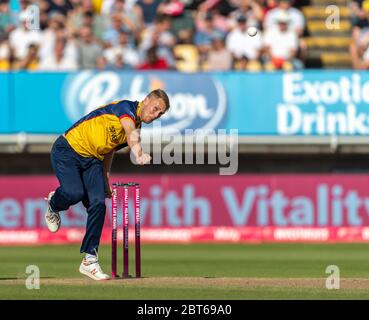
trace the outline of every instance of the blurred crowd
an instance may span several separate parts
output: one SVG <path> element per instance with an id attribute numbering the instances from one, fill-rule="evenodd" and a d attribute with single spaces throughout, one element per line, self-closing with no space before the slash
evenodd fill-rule
<path id="1" fill-rule="evenodd" d="M 352 34 L 352 42 L 350 47 L 350 51 L 353 68 L 358 70 L 363 69 L 369 69 L 369 0 L 352 0 L 350 3 L 351 12 Z"/>
<path id="2" fill-rule="evenodd" d="M 138 0 L 20 0 L 8 1 L 0 0 L 0 70 L 50 70 L 70 71 L 82 69 L 115 70 L 178 70 L 182 71 L 271 70 L 281 69 L 288 70 L 303 68 L 305 46 L 302 38 L 305 28 L 305 20 L 302 13 L 291 0 Z M 35 22 L 30 16 L 29 5 L 36 5 L 39 9 L 39 29 L 34 28 Z M 251 25 L 258 29 L 258 33 L 252 37 L 246 32 Z"/>

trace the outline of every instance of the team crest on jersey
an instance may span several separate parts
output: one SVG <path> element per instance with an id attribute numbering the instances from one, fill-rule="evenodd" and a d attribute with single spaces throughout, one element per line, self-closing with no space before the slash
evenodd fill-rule
<path id="1" fill-rule="evenodd" d="M 115 144 L 119 144 L 119 140 L 117 135 L 116 128 L 113 126 L 109 126 L 111 127 L 108 127 L 109 136 L 111 141 Z"/>

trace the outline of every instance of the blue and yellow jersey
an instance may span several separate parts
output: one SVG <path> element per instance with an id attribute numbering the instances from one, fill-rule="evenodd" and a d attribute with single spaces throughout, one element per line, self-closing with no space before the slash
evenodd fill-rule
<path id="1" fill-rule="evenodd" d="M 137 128 L 141 128 L 141 121 L 139 117 L 141 104 L 137 101 L 121 100 L 103 106 L 91 112 L 82 118 L 64 133 L 68 142 L 77 153 L 84 157 L 94 157 L 103 160 L 106 154 L 113 150 L 119 150 L 127 145 L 125 133 L 120 121 L 122 118 L 129 117 L 135 122 Z"/>

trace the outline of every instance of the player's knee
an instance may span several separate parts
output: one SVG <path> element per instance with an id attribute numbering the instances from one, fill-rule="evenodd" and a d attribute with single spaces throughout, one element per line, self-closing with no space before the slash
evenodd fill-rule
<path id="1" fill-rule="evenodd" d="M 65 192 L 65 196 L 71 203 L 75 204 L 82 200 L 84 196 L 84 192 L 82 191 L 75 191 L 73 192 Z"/>

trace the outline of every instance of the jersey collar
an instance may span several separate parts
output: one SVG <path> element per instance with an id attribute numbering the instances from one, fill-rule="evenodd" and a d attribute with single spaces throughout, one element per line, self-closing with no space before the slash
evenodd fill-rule
<path id="1" fill-rule="evenodd" d="M 138 102 L 138 104 L 136 112 L 138 119 L 139 117 L 141 121 L 140 114 L 141 116 L 141 110 L 142 102 Z"/>

